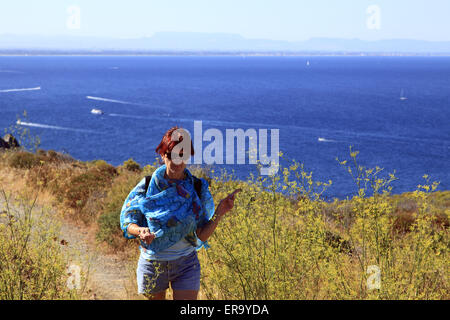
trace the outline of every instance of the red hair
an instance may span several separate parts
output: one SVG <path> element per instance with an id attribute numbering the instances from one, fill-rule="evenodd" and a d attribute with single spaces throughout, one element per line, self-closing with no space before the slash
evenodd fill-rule
<path id="1" fill-rule="evenodd" d="M 172 135 L 174 131 L 179 130 L 179 129 L 184 130 L 183 128 L 178 128 L 180 127 L 176 126 L 168 130 L 163 137 L 161 141 L 157 147 L 155 151 L 160 155 L 163 156 L 168 153 L 171 153 L 174 147 L 178 144 L 183 140 L 183 136 L 180 136 L 178 141 L 176 141 L 172 140 Z M 191 140 L 191 155 L 194 155 L 194 150 L 192 142 L 192 138 Z"/>

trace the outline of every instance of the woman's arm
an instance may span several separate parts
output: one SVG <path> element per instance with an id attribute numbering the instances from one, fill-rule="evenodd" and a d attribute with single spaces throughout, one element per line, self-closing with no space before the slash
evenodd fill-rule
<path id="1" fill-rule="evenodd" d="M 219 208 L 215 211 L 214 215 L 211 220 L 206 223 L 203 227 L 199 228 L 196 229 L 197 236 L 202 242 L 207 241 L 207 240 L 212 234 L 215 230 L 218 224 L 222 218 L 224 214 L 219 212 Z"/>
<path id="2" fill-rule="evenodd" d="M 155 235 L 149 231 L 149 228 L 144 227 L 140 227 L 136 224 L 130 223 L 127 228 L 128 233 L 136 237 L 140 237 L 138 238 L 148 245 L 152 242 L 155 237 Z"/>
<path id="3" fill-rule="evenodd" d="M 197 236 L 202 242 L 206 241 L 212 235 L 223 216 L 233 208 L 234 204 L 235 194 L 241 191 L 241 189 L 236 189 L 235 191 L 222 200 L 220 202 L 211 220 L 207 222 L 204 226 L 196 229 Z"/>

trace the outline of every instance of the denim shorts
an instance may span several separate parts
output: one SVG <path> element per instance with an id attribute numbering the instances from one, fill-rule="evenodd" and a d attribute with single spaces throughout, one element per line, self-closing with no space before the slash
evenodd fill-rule
<path id="1" fill-rule="evenodd" d="M 196 250 L 190 254 L 171 261 L 165 261 L 147 260 L 141 257 L 139 259 L 137 270 L 137 281 L 139 294 L 154 294 L 165 290 L 169 288 L 169 281 L 173 290 L 199 290 L 200 286 L 200 265 Z"/>

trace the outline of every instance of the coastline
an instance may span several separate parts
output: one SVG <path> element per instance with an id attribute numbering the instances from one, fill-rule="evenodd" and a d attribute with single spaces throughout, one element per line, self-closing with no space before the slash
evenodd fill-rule
<path id="1" fill-rule="evenodd" d="M 129 56 L 163 56 L 180 57 L 450 57 L 450 53 L 424 53 L 384 52 L 300 52 L 291 52 L 287 51 L 273 52 L 230 51 L 116 51 L 112 50 L 92 51 L 69 51 L 47 50 L 8 50 L 4 51 L 0 50 L 0 56 Z"/>

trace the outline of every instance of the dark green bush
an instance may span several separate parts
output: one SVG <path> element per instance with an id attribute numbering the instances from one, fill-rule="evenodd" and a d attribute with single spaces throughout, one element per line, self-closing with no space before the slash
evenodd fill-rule
<path id="1" fill-rule="evenodd" d="M 142 169 L 140 165 L 131 158 L 127 160 L 126 160 L 123 165 L 124 168 L 129 171 L 140 172 L 142 171 Z"/>
<path id="2" fill-rule="evenodd" d="M 56 151 L 52 150 L 48 150 L 47 153 L 48 156 L 50 156 L 48 157 L 52 159 L 57 157 L 58 155 Z"/>
<path id="3" fill-rule="evenodd" d="M 102 175 L 106 175 L 111 177 L 111 178 L 118 175 L 117 169 L 113 166 L 107 163 L 106 161 L 102 160 L 96 160 L 90 163 L 94 164 L 93 165 L 93 168 L 101 172 Z"/>
<path id="4" fill-rule="evenodd" d="M 13 152 L 10 157 L 9 160 L 9 165 L 12 167 L 19 169 L 29 169 L 33 167 L 34 166 L 39 165 L 40 161 L 39 157 L 32 153 L 24 151 L 19 151 L 17 152 Z"/>
<path id="5" fill-rule="evenodd" d="M 89 170 L 88 172 L 84 172 L 72 178 L 68 184 L 67 188 L 65 191 L 66 204 L 71 208 L 82 208 L 87 200 L 91 192 L 106 186 L 110 182 L 109 179 L 95 170 Z"/>
<path id="6" fill-rule="evenodd" d="M 65 206 L 74 210 L 76 215 L 86 223 L 87 223 L 100 212 L 103 199 L 107 191 L 107 188 L 110 187 L 114 177 L 117 173 L 115 168 L 108 164 L 98 164 L 78 174 L 71 176 L 57 191 L 56 196 Z"/>
<path id="7" fill-rule="evenodd" d="M 135 172 L 125 171 L 115 179 L 105 198 L 102 211 L 105 212 L 99 217 L 98 224 L 99 228 L 97 234 L 97 240 L 106 242 L 116 249 L 121 243 L 125 243 L 120 227 L 119 219 L 122 206 L 129 193 L 142 178 L 141 175 Z"/>
<path id="8" fill-rule="evenodd" d="M 120 216 L 120 212 L 115 211 L 113 212 L 108 212 L 101 215 L 98 220 L 98 231 L 95 238 L 99 241 L 105 242 L 113 247 L 117 247 L 118 243 L 117 243 L 120 238 L 121 231 L 119 222 Z"/>

